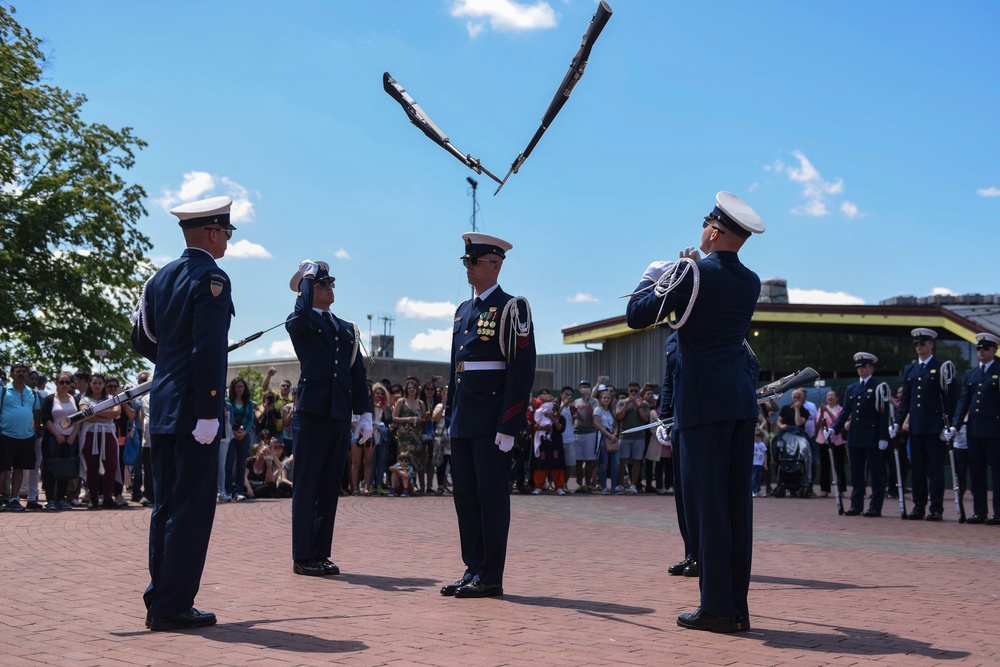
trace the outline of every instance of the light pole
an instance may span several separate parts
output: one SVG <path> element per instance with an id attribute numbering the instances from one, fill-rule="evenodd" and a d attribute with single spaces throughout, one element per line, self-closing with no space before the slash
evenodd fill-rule
<path id="1" fill-rule="evenodd" d="M 108 353 L 108 351 L 103 349 L 97 349 L 92 351 L 93 356 L 98 359 L 99 365 L 99 373 L 103 373 L 103 359 Z"/>

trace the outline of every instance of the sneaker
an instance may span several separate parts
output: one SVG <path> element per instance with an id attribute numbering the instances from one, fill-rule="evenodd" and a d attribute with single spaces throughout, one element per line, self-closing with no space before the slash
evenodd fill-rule
<path id="1" fill-rule="evenodd" d="M 667 488 L 666 493 L 669 495 L 671 495 L 675 493 L 675 489 L 674 486 L 671 486 Z"/>
<path id="2" fill-rule="evenodd" d="M 127 502 L 122 494 L 118 494 L 114 499 L 114 502 L 118 504 L 116 505 L 123 506 L 127 506 L 128 504 L 128 500 Z"/>
<path id="3" fill-rule="evenodd" d="M 534 495 L 540 495 L 542 494 L 542 490 L 541 488 L 537 488 L 531 493 Z"/>
<path id="4" fill-rule="evenodd" d="M 558 488 L 560 489 L 557 489 L 556 494 L 562 496 L 562 495 L 566 495 L 566 491 L 562 488 Z"/>
<path id="5" fill-rule="evenodd" d="M 56 510 L 73 510 L 73 505 L 68 502 L 64 500 L 61 500 L 56 503 Z"/>
<path id="6" fill-rule="evenodd" d="M 144 496 L 142 496 L 140 501 L 140 505 L 143 507 L 151 507 L 153 504 L 152 500 Z"/>
<path id="7" fill-rule="evenodd" d="M 632 485 L 630 485 L 627 490 L 630 495 L 637 495 L 639 491 L 638 490 L 636 486 Z"/>
<path id="8" fill-rule="evenodd" d="M 758 497 L 765 498 L 763 497 L 767 497 L 768 493 L 764 490 L 762 490 L 758 493 Z"/>
<path id="9" fill-rule="evenodd" d="M 400 495 L 400 497 L 409 497 L 410 495 L 407 491 L 403 491 Z"/>
<path id="10" fill-rule="evenodd" d="M 582 494 L 585 493 L 590 493 L 591 491 L 590 487 L 588 485 L 584 484 L 584 485 L 577 486 L 579 487 L 573 492 Z"/>
<path id="11" fill-rule="evenodd" d="M 388 496 L 386 497 L 396 497 L 396 496 L 395 492 L 390 490 L 386 495 Z"/>
<path id="12" fill-rule="evenodd" d="M 20 500 L 17 497 L 9 499 L 3 510 L 10 512 L 24 512 L 25 508 L 20 504 Z"/>
<path id="13" fill-rule="evenodd" d="M 625 491 L 624 486 L 620 485 L 616 487 L 615 488 L 612 493 L 614 495 L 621 495 L 625 493 Z"/>
<path id="14" fill-rule="evenodd" d="M 240 493 L 238 493 L 232 498 L 237 502 L 241 502 L 247 500 L 246 496 Z"/>
<path id="15" fill-rule="evenodd" d="M 223 493 L 219 493 L 217 497 L 217 501 L 220 502 L 229 502 L 233 499 L 232 498 L 229 494 Z"/>
<path id="16" fill-rule="evenodd" d="M 76 498 L 71 501 L 70 502 L 71 507 L 81 507 L 82 503 L 80 499 Z"/>
<path id="17" fill-rule="evenodd" d="M 605 487 L 601 489 L 602 496 L 603 495 L 608 495 L 610 494 L 610 490 L 607 488 Z"/>
<path id="18" fill-rule="evenodd" d="M 57 508 L 55 501 L 50 500 L 49 501 L 48 500 L 43 508 L 47 511 L 55 511 Z"/>
<path id="19" fill-rule="evenodd" d="M 43 506 L 35 500 L 29 500 L 26 504 L 26 510 L 33 510 L 37 511 L 43 509 Z"/>

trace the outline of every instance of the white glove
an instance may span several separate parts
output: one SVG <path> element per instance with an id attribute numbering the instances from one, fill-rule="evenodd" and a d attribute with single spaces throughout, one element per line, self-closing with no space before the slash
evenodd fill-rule
<path id="1" fill-rule="evenodd" d="M 515 440 L 513 436 L 501 433 L 497 433 L 495 441 L 501 451 L 505 453 L 510 452 L 514 445 Z"/>
<path id="2" fill-rule="evenodd" d="M 676 262 L 663 260 L 659 260 L 651 263 L 645 271 L 640 282 L 648 280 L 654 283 L 667 271 L 671 269 Z"/>
<path id="3" fill-rule="evenodd" d="M 318 264 L 310 260 L 304 260 L 300 265 L 299 270 L 301 271 L 303 278 L 309 277 L 314 278 L 318 272 L 319 268 Z"/>
<path id="4" fill-rule="evenodd" d="M 691 246 L 679 252 L 679 258 L 688 258 L 694 260 L 700 260 L 701 258 L 699 251 L 693 246 Z"/>
<path id="5" fill-rule="evenodd" d="M 883 451 L 887 449 L 888 445 L 888 441 L 886 440 L 879 440 L 878 443 L 878 448 Z"/>
<path id="6" fill-rule="evenodd" d="M 665 445 L 670 443 L 670 439 L 669 432 L 668 428 L 661 423 L 656 429 L 656 437 L 658 441 L 661 445 Z"/>
<path id="7" fill-rule="evenodd" d="M 831 428 L 828 428 L 824 429 L 824 435 L 826 440 L 829 445 L 831 440 L 831 439 L 834 435 L 834 430 Z"/>
<path id="8" fill-rule="evenodd" d="M 220 420 L 217 418 L 213 419 L 198 419 L 196 426 L 192 432 L 192 435 L 199 443 L 207 445 L 212 443 L 218 434 L 220 425 Z"/>
<path id="9" fill-rule="evenodd" d="M 898 432 L 898 428 L 896 424 L 894 423 L 889 425 L 888 430 L 890 438 L 895 438 Z"/>
<path id="10" fill-rule="evenodd" d="M 950 427 L 944 431 L 943 435 L 946 442 L 951 442 L 955 437 L 957 432 L 954 427 Z"/>
<path id="11" fill-rule="evenodd" d="M 364 443 L 371 439 L 373 431 L 372 418 L 372 413 L 366 412 L 360 416 L 360 418 L 354 430 L 353 435 L 354 440 L 359 443 Z"/>

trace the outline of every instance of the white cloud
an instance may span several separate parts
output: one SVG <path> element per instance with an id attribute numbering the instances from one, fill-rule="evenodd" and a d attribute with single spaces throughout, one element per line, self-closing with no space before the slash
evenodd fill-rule
<path id="1" fill-rule="evenodd" d="M 986 188 L 977 189 L 977 194 L 982 197 L 996 197 L 1000 196 L 1000 188 L 990 186 L 992 187 Z"/>
<path id="2" fill-rule="evenodd" d="M 280 357 L 295 356 L 294 348 L 290 339 L 285 339 L 272 342 L 268 348 L 268 353 L 273 357 Z"/>
<path id="3" fill-rule="evenodd" d="M 567 302 L 572 303 L 595 303 L 600 300 L 589 293 L 579 292 L 574 295 L 566 298 Z"/>
<path id="4" fill-rule="evenodd" d="M 410 299 L 409 297 L 401 297 L 396 305 L 396 312 L 407 318 L 429 319 L 427 318 L 442 319 L 453 317 L 457 306 L 450 302 L 429 302 Z"/>
<path id="5" fill-rule="evenodd" d="M 786 174 L 791 181 L 802 185 L 802 198 L 806 201 L 790 210 L 794 214 L 806 215 L 812 217 L 822 217 L 830 214 L 827 201 L 830 195 L 838 195 L 843 193 L 844 189 L 843 178 L 832 181 L 825 180 L 809 159 L 799 150 L 791 152 L 798 161 L 798 167 L 785 165 L 781 160 L 776 160 L 773 164 L 764 167 L 765 171 L 772 171 Z M 844 202 L 839 209 L 850 218 L 858 216 L 858 206 L 852 202 Z"/>
<path id="6" fill-rule="evenodd" d="M 930 296 L 957 296 L 956 292 L 948 288 L 944 287 L 933 287 L 930 293 Z"/>
<path id="7" fill-rule="evenodd" d="M 220 177 L 204 171 L 191 171 L 183 174 L 181 186 L 175 190 L 165 187 L 160 198 L 154 200 L 165 212 L 169 212 L 172 208 L 181 203 L 198 200 L 210 196 L 213 192 L 230 196 L 233 200 L 231 211 L 231 220 L 235 223 L 243 223 L 252 221 L 255 216 L 254 204 L 251 200 L 249 190 L 239 183 L 225 176 Z"/>
<path id="8" fill-rule="evenodd" d="M 269 258 L 273 255 L 263 246 L 244 239 L 238 241 L 230 243 L 227 248 L 225 256 L 238 259 L 253 258 Z"/>
<path id="9" fill-rule="evenodd" d="M 526 31 L 553 28 L 557 25 L 556 13 L 548 3 L 542 0 L 533 3 L 517 2 L 513 0 L 457 0 L 451 5 L 450 15 L 457 18 L 467 18 L 466 27 L 470 38 L 474 38 L 485 29 L 487 21 L 494 31 Z"/>
<path id="10" fill-rule="evenodd" d="M 746 191 L 751 193 L 757 190 L 759 186 L 759 182 L 755 182 L 750 185 L 747 189 L 748 190 Z"/>
<path id="11" fill-rule="evenodd" d="M 860 298 L 842 291 L 832 292 L 816 289 L 788 288 L 789 303 L 807 304 L 848 305 L 864 305 L 864 300 Z"/>
<path id="12" fill-rule="evenodd" d="M 348 260 L 352 258 L 345 248 L 341 248 L 334 253 L 334 257 L 339 258 L 337 259 Z"/>
<path id="13" fill-rule="evenodd" d="M 450 351 L 452 339 L 452 330 L 448 328 L 443 329 L 429 329 L 425 332 L 417 334 L 411 341 L 410 346 L 412 350 L 437 351 Z"/>

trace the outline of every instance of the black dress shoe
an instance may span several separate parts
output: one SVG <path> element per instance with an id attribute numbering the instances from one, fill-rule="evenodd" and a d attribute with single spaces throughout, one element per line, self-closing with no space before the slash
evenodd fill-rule
<path id="1" fill-rule="evenodd" d="M 737 617 L 735 622 L 737 627 L 735 632 L 741 632 L 750 631 L 751 627 L 749 619 L 742 619 Z"/>
<path id="2" fill-rule="evenodd" d="M 215 614 L 208 612 L 202 612 L 192 607 L 191 609 L 173 618 L 167 619 L 162 619 L 150 618 L 149 630 L 153 631 L 163 631 L 184 630 L 215 625 L 217 621 Z"/>
<path id="3" fill-rule="evenodd" d="M 995 515 L 990 515 L 985 522 L 988 525 L 1000 525 L 1000 518 Z"/>
<path id="4" fill-rule="evenodd" d="M 309 576 L 324 576 L 327 574 L 324 567 L 320 562 L 308 560 L 293 561 L 293 571 L 295 574 Z"/>
<path id="5" fill-rule="evenodd" d="M 967 518 L 966 523 L 971 524 L 981 524 L 985 523 L 987 519 L 984 515 L 979 514 L 975 514 Z"/>
<path id="6" fill-rule="evenodd" d="M 677 624 L 682 627 L 689 629 L 701 630 L 722 633 L 730 633 L 740 631 L 739 624 L 731 618 L 727 617 L 718 616 L 704 612 L 699 608 L 693 613 L 689 613 L 681 614 L 677 619 Z"/>
<path id="7" fill-rule="evenodd" d="M 147 629 L 150 628 L 152 618 L 151 609 L 147 609 L 147 611 L 145 619 L 145 626 Z"/>
<path id="8" fill-rule="evenodd" d="M 939 512 L 935 512 L 931 511 L 933 512 L 928 513 L 926 517 L 926 521 L 942 521 L 942 514 Z"/>
<path id="9" fill-rule="evenodd" d="M 913 509 L 907 516 L 908 519 L 918 520 L 919 519 L 923 519 L 925 516 L 924 510 L 920 509 Z"/>
<path id="10" fill-rule="evenodd" d="M 845 510 L 844 515 L 847 516 L 856 516 L 861 514 L 862 510 L 858 508 L 854 507 L 850 507 L 849 509 Z"/>
<path id="11" fill-rule="evenodd" d="M 317 563 L 323 570 L 325 575 L 337 575 L 341 574 L 339 566 L 334 563 L 328 559 L 325 559 L 321 561 L 317 561 Z"/>
<path id="12" fill-rule="evenodd" d="M 682 561 L 668 567 L 668 574 L 674 576 L 683 575 L 686 568 L 690 565 L 694 563 L 694 558 L 688 557 Z"/>
<path id="13" fill-rule="evenodd" d="M 454 596 L 459 589 L 473 581 L 473 576 L 466 574 L 463 578 L 451 584 L 443 586 L 440 591 L 440 594 L 444 596 Z"/>
<path id="14" fill-rule="evenodd" d="M 494 596 L 503 596 L 503 591 L 502 586 L 485 584 L 475 579 L 460 588 L 453 594 L 457 598 L 478 598 Z"/>
<path id="15" fill-rule="evenodd" d="M 881 512 L 870 508 L 863 512 L 863 516 L 868 517 L 881 517 Z"/>
<path id="16" fill-rule="evenodd" d="M 699 564 L 693 559 L 688 566 L 684 568 L 683 575 L 686 577 L 698 577 L 700 573 Z"/>

